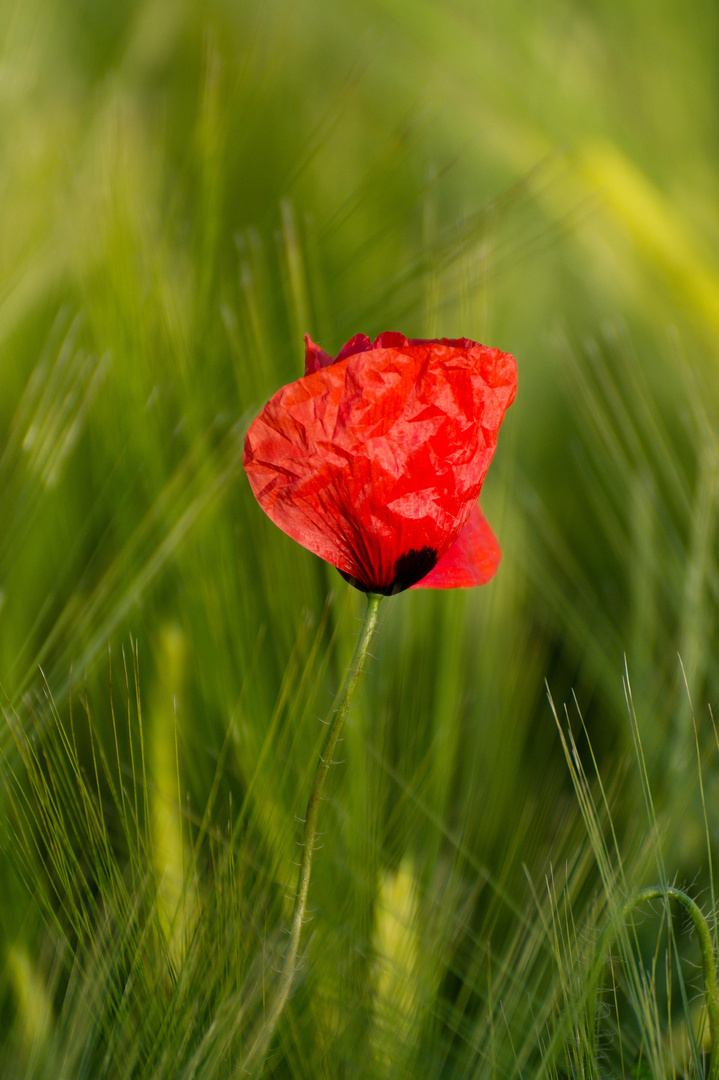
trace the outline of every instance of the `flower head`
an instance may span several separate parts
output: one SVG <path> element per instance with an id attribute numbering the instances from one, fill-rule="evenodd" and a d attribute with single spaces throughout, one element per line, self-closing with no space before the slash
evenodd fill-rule
<path id="1" fill-rule="evenodd" d="M 252 423 L 245 439 L 244 465 L 254 494 L 265 513 L 288 535 L 336 567 L 358 589 L 389 595 L 411 587 L 451 588 L 483 584 L 494 574 L 500 558 L 499 546 L 476 502 L 495 448 L 498 429 L 516 391 L 516 362 L 511 355 L 465 339 L 420 340 L 387 331 L 373 341 L 359 333 L 333 358 L 306 337 L 305 376 L 279 389 Z"/>

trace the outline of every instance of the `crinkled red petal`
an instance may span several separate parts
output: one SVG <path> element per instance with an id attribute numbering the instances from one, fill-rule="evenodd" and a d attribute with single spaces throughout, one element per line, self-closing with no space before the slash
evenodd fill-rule
<path id="1" fill-rule="evenodd" d="M 474 347 L 476 343 L 467 338 L 455 339 L 409 339 L 399 332 L 386 331 L 377 336 L 373 343 L 367 335 L 362 333 L 356 334 L 345 344 L 335 358 L 311 340 L 309 334 L 305 334 L 305 375 L 312 374 L 325 367 L 330 366 L 360 352 L 368 351 L 375 348 L 400 348 L 406 345 L 421 345 L 440 344 L 467 349 Z"/>
<path id="2" fill-rule="evenodd" d="M 367 335 L 361 333 L 354 336 L 343 346 L 334 362 L 340 362 L 349 357 L 358 353 L 368 351 L 373 348 L 373 344 Z"/>
<path id="3" fill-rule="evenodd" d="M 305 334 L 305 376 L 312 374 L 334 363 L 333 357 L 311 340 L 308 334 Z"/>
<path id="4" fill-rule="evenodd" d="M 497 431 L 516 390 L 516 363 L 510 355 L 472 343 L 469 348 L 458 342 L 407 342 L 361 350 L 278 390 L 253 423 L 246 437 L 244 463 L 254 494 L 269 517 L 291 537 L 337 567 L 361 587 L 374 591 L 399 591 L 428 574 L 456 540 L 473 509 L 496 444 Z"/>
<path id="5" fill-rule="evenodd" d="M 472 512 L 460 534 L 431 572 L 411 587 L 416 588 L 466 588 L 486 584 L 494 575 L 501 559 L 501 551 L 498 541 L 477 504 Z"/>

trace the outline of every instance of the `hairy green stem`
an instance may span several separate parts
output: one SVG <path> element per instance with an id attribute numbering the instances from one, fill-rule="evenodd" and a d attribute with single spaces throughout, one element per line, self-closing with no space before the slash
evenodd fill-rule
<path id="1" fill-rule="evenodd" d="M 355 652 L 331 716 L 310 792 L 305 818 L 299 876 L 290 929 L 288 945 L 273 1000 L 260 1028 L 240 1066 L 240 1074 L 251 1074 L 261 1067 L 278 1023 L 290 993 L 296 969 L 302 928 L 307 902 L 320 801 L 325 780 L 331 764 L 333 754 L 352 694 L 359 677 L 377 621 L 381 595 L 369 593 L 367 597 L 367 608 Z"/>
<path id="2" fill-rule="evenodd" d="M 698 936 L 702 958 L 702 965 L 711 1044 L 711 1056 L 709 1080 L 719 1080 L 719 991 L 717 985 L 716 959 L 710 930 L 707 921 L 697 904 L 684 892 L 672 886 L 652 886 L 639 891 L 631 896 L 620 909 L 622 922 L 632 909 L 643 902 L 655 899 L 673 899 L 681 903 L 690 916 Z M 616 931 L 616 924 L 612 921 L 602 935 L 597 952 L 598 963 L 602 964 L 610 942 Z M 598 985 L 598 978 L 592 980 L 594 991 L 590 1000 L 590 1019 L 593 1025 L 596 1012 L 596 1000 Z"/>

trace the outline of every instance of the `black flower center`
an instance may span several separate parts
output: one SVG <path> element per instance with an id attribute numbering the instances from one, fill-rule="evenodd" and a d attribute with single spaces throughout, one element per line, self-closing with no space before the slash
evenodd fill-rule
<path id="1" fill-rule="evenodd" d="M 387 596 L 401 592 L 415 584 L 423 578 L 433 569 L 437 562 L 437 551 L 429 546 L 425 546 L 420 549 L 411 549 L 396 560 L 393 581 L 388 585 L 367 585 L 342 570 L 338 570 L 343 578 L 360 591 L 379 594 Z"/>

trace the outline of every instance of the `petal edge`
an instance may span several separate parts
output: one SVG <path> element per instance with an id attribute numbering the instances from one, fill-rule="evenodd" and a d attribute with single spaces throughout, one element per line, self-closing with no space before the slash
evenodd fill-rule
<path id="1" fill-rule="evenodd" d="M 501 550 L 496 537 L 477 504 L 472 512 L 460 534 L 452 545 L 439 560 L 433 570 L 410 588 L 467 588 L 485 584 L 494 576 L 501 559 Z"/>

